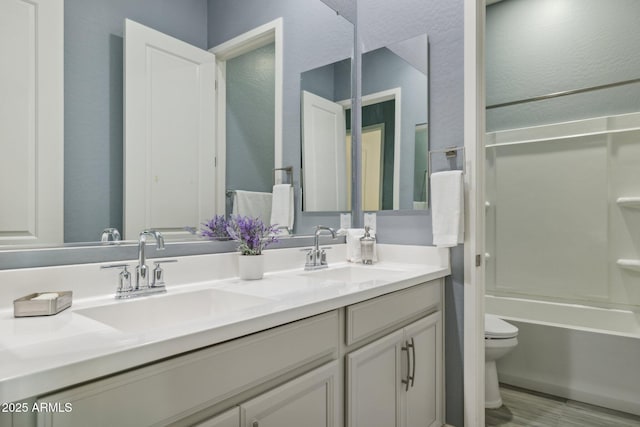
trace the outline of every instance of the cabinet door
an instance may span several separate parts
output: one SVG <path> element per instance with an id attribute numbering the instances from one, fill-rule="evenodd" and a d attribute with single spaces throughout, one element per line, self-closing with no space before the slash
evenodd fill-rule
<path id="1" fill-rule="evenodd" d="M 339 366 L 336 360 L 268 392 L 241 405 L 242 425 L 246 427 L 278 427 L 293 426 L 316 427 L 339 427 L 339 390 L 341 386 Z"/>
<path id="2" fill-rule="evenodd" d="M 430 427 L 442 425 L 442 383 L 443 379 L 442 352 L 442 316 L 440 311 L 409 325 L 405 329 L 405 339 L 408 344 L 413 344 L 413 348 L 409 347 L 411 352 L 410 374 L 414 377 L 406 394 L 406 427 Z"/>
<path id="3" fill-rule="evenodd" d="M 197 424 L 193 427 L 240 427 L 240 411 L 239 407 L 235 407 L 228 411 L 216 416 L 212 418 Z"/>
<path id="4" fill-rule="evenodd" d="M 402 381 L 407 369 L 407 353 L 402 351 L 404 335 L 403 331 L 399 330 L 347 355 L 347 427 L 398 427 L 402 426 L 401 405 Z"/>

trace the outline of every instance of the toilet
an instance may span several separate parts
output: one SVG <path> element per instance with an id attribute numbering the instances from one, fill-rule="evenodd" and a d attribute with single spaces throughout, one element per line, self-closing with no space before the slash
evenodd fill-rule
<path id="1" fill-rule="evenodd" d="M 517 344 L 518 328 L 494 315 L 489 314 L 485 314 L 485 408 L 498 408 L 502 406 L 502 401 L 499 388 L 496 364 L 496 360 L 502 357 L 512 350 Z"/>

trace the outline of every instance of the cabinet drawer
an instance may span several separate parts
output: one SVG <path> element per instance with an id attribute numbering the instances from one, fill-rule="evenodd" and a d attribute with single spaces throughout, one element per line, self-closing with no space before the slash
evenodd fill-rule
<path id="1" fill-rule="evenodd" d="M 350 345 L 358 341 L 393 327 L 420 314 L 439 309 L 441 302 L 442 278 L 400 291 L 378 297 L 346 307 L 346 344 Z"/>
<path id="2" fill-rule="evenodd" d="M 214 404 L 321 358 L 337 358 L 339 323 L 337 311 L 328 313 L 272 329 L 139 369 L 41 398 L 38 402 L 70 402 L 74 409 L 67 413 L 38 413 L 38 426 L 128 426 L 137 427 L 161 424 Z"/>

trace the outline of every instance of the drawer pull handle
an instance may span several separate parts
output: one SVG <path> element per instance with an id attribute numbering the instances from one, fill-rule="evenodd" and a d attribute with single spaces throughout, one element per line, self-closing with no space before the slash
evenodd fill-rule
<path id="1" fill-rule="evenodd" d="M 415 376 L 416 368 L 416 359 L 415 346 L 414 339 L 412 336 L 411 340 L 411 344 L 407 343 L 407 347 L 410 347 L 412 351 L 412 358 L 413 360 L 411 372 L 411 376 L 409 376 L 410 384 L 412 388 L 414 385 Z"/>
<path id="2" fill-rule="evenodd" d="M 405 344 L 401 349 L 404 353 L 406 350 L 407 362 L 407 376 L 406 378 L 401 380 L 401 383 L 405 385 L 405 391 L 409 391 L 410 379 L 410 368 L 411 364 L 409 350 L 408 345 L 410 344 L 406 341 Z"/>
<path id="3" fill-rule="evenodd" d="M 252 426 L 253 427 L 259 427 L 259 422 L 257 421 L 253 421 Z"/>

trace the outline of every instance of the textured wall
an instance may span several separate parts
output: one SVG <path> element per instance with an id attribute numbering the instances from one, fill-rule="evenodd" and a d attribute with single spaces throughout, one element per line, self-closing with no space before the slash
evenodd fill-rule
<path id="1" fill-rule="evenodd" d="M 205 0 L 139 0 L 135 1 L 119 0 L 65 0 L 65 89 L 65 159 L 64 176 L 65 184 L 64 207 L 65 242 L 97 241 L 104 227 L 116 227 L 122 231 L 123 193 L 123 35 L 124 19 L 129 18 L 202 48 L 206 48 L 207 22 Z"/>
<path id="2" fill-rule="evenodd" d="M 562 91 L 606 84 L 640 77 L 640 3 L 636 0 L 507 0 L 488 7 L 486 22 L 487 105 L 523 99 Z M 487 110 L 487 131 L 492 131 L 632 112 L 640 110 L 640 82 L 632 85 L 507 107 Z"/>
<path id="3" fill-rule="evenodd" d="M 416 36 L 426 32 L 429 36 L 430 52 L 429 62 L 430 68 L 430 149 L 439 149 L 450 146 L 462 146 L 464 125 L 464 43 L 463 0 L 405 0 L 401 2 L 392 2 L 384 0 L 358 0 L 358 24 L 365 51 L 370 50 Z M 463 246 L 452 249 L 452 276 L 448 278 L 445 286 L 446 364 L 446 422 L 459 427 L 464 425 L 463 412 L 463 299 Z M 381 243 L 390 243 L 428 245 L 432 244 L 432 235 L 430 211 L 424 212 L 401 211 L 379 213 L 377 221 L 377 237 Z M 451 165 L 445 161 L 444 156 L 434 156 L 434 170 L 450 169 Z"/>

